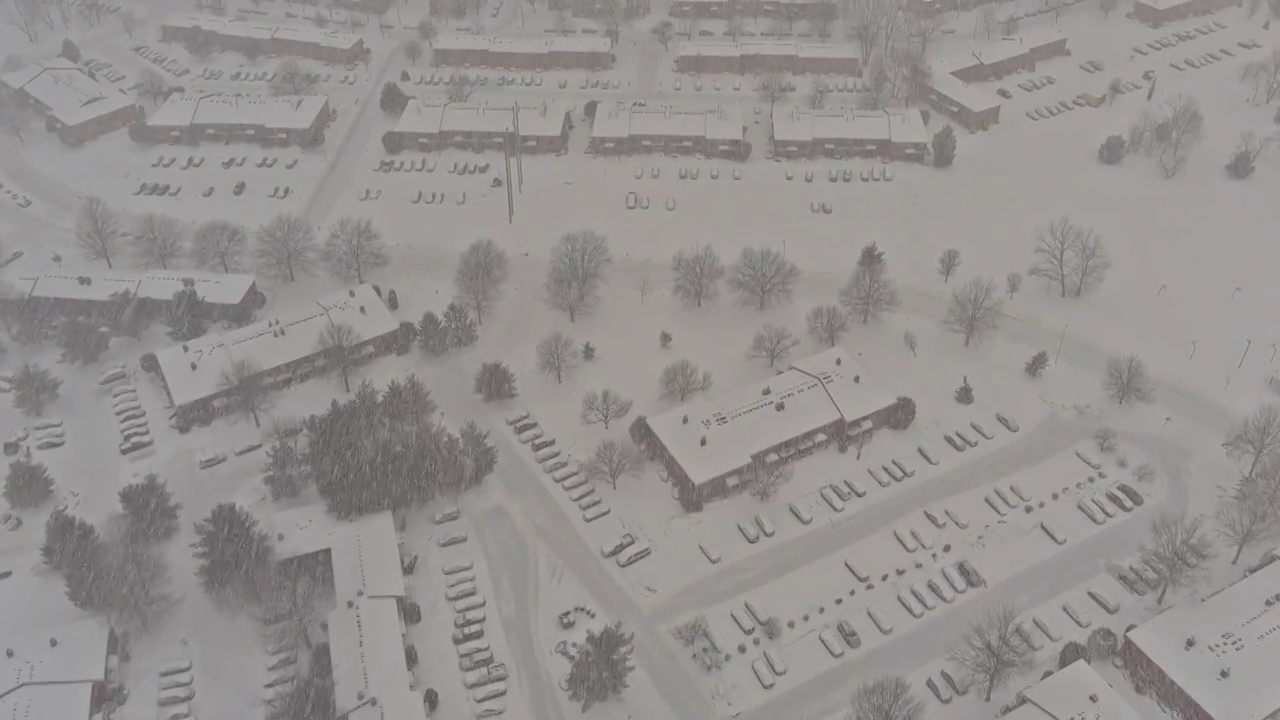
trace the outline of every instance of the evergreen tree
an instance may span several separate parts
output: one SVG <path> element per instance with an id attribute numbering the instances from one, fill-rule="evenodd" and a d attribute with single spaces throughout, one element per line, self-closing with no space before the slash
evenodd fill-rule
<path id="1" fill-rule="evenodd" d="M 12 384 L 13 390 L 13 406 L 23 414 L 40 416 L 47 405 L 57 399 L 62 382 L 48 370 L 27 362 L 14 375 Z"/>
<path id="2" fill-rule="evenodd" d="M 166 483 L 160 480 L 154 473 L 149 473 L 142 481 L 125 486 L 119 493 L 119 499 L 124 515 L 127 532 L 131 539 L 147 542 L 166 539 L 172 536 L 178 529 L 179 506 L 175 503 Z"/>
<path id="3" fill-rule="evenodd" d="M 950 125 L 946 125 L 934 135 L 932 142 L 933 161 L 934 167 L 948 167 L 953 164 L 957 150 L 957 140 L 953 129 Z"/>
<path id="4" fill-rule="evenodd" d="M 443 324 L 447 333 L 449 347 L 454 348 L 468 347 L 474 344 L 478 338 L 477 327 L 466 308 L 456 302 L 452 302 L 447 307 L 443 316 Z"/>
<path id="5" fill-rule="evenodd" d="M 385 82 L 381 90 L 379 100 L 379 106 L 382 111 L 389 114 L 399 115 L 403 112 L 411 98 L 394 82 Z"/>
<path id="6" fill-rule="evenodd" d="M 6 478 L 3 496 L 11 507 L 17 509 L 25 509 L 37 507 L 46 501 L 52 494 L 54 483 L 46 467 L 42 464 L 21 460 L 14 460 L 10 465 Z"/>
<path id="7" fill-rule="evenodd" d="M 106 554 L 102 544 L 97 544 L 88 555 L 79 558 L 68 566 L 64 572 L 67 598 L 76 607 L 87 612 L 96 612 L 105 606 L 109 589 L 109 571 L 103 561 Z"/>
<path id="8" fill-rule="evenodd" d="M 62 362 L 86 364 L 95 363 L 109 345 L 110 333 L 108 329 L 97 323 L 81 319 L 70 319 L 62 324 L 60 335 L 60 344 L 63 350 L 61 357 Z"/>
<path id="9" fill-rule="evenodd" d="M 1120 163 L 1123 159 L 1126 153 L 1127 148 L 1125 139 L 1119 135 L 1111 135 L 1103 142 L 1098 151 L 1098 157 L 1101 162 L 1108 165 L 1115 165 Z"/>
<path id="10" fill-rule="evenodd" d="M 971 405 L 974 401 L 974 395 L 972 387 L 968 382 L 966 376 L 963 381 L 963 384 L 955 391 L 955 399 L 957 403 L 964 405 Z"/>
<path id="11" fill-rule="evenodd" d="M 628 677 L 634 669 L 631 658 L 633 650 L 633 634 L 623 632 L 621 622 L 603 627 L 599 633 L 588 629 L 584 642 L 575 647 L 575 654 L 566 680 L 571 701 L 582 703 L 582 711 L 586 712 L 594 704 L 605 701 L 616 695 L 620 695 L 629 685 Z"/>
<path id="12" fill-rule="evenodd" d="M 1062 669 L 1077 661 L 1082 659 L 1087 663 L 1092 662 L 1088 648 L 1083 644 L 1076 641 L 1068 641 L 1062 648 L 1060 652 L 1058 667 Z"/>
<path id="13" fill-rule="evenodd" d="M 297 497 L 305 486 L 305 476 L 297 450 L 288 442 L 277 442 L 268 449 L 267 454 L 268 459 L 264 469 L 263 483 L 267 486 L 273 500 Z"/>
<path id="14" fill-rule="evenodd" d="M 514 373 L 504 364 L 500 362 L 490 362 L 482 365 L 476 376 L 474 384 L 474 391 L 482 397 L 485 402 L 511 399 L 517 396 Z"/>
<path id="15" fill-rule="evenodd" d="M 449 348 L 450 335 L 439 316 L 432 312 L 427 311 L 423 316 L 418 327 L 418 340 L 422 349 L 430 355 L 443 355 Z"/>
<path id="16" fill-rule="evenodd" d="M 197 576 L 206 592 L 212 595 L 251 590 L 271 564 L 271 552 L 267 533 L 261 529 L 257 520 L 245 509 L 232 503 L 220 503 L 214 507 L 208 518 L 194 525 L 197 539 L 193 545 Z"/>
<path id="17" fill-rule="evenodd" d="M 1042 373 L 1049 363 L 1049 357 L 1047 352 L 1042 350 L 1037 352 L 1029 359 L 1024 368 L 1027 375 L 1033 378 L 1038 378 Z"/>
<path id="18" fill-rule="evenodd" d="M 40 550 L 41 555 L 46 565 L 56 572 L 65 572 L 71 567 L 93 556 L 97 552 L 100 542 L 96 528 L 91 524 L 66 512 L 65 508 L 57 508 L 51 514 L 45 525 L 45 541 Z"/>
<path id="19" fill-rule="evenodd" d="M 467 487 L 473 487 L 479 484 L 482 480 L 493 472 L 497 462 L 497 452 L 496 445 L 489 441 L 489 433 L 480 429 L 476 423 L 469 421 L 460 429 L 459 438 L 462 448 L 462 453 L 466 463 L 466 479 Z"/>

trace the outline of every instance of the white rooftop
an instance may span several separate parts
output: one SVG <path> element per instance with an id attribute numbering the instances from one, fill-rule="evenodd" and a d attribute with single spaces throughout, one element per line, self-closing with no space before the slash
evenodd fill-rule
<path id="1" fill-rule="evenodd" d="M 181 128 L 200 125 L 252 126 L 286 130 L 301 130 L 311 128 L 329 102 L 327 96 L 237 96 L 213 94 L 209 95 L 183 95 L 171 97 L 147 119 L 148 126 Z"/>
<path id="2" fill-rule="evenodd" d="M 67 60 L 59 58 L 45 63 L 32 65 L 0 76 L 0 83 L 14 90 L 20 90 L 47 108 L 51 116 L 64 125 L 73 127 L 93 119 L 135 104 L 134 100 L 122 92 L 100 83 L 81 68 Z"/>
<path id="3" fill-rule="evenodd" d="M 918 110 L 861 111 L 850 108 L 826 108 L 819 110 L 776 107 L 773 113 L 773 133 L 776 141 L 809 142 L 829 140 L 849 140 L 890 141 L 896 143 L 927 143 L 930 139 Z"/>
<path id="4" fill-rule="evenodd" d="M 262 39 L 275 39 L 341 49 L 348 49 L 359 45 L 363 42 L 360 36 L 333 30 L 324 30 L 316 27 L 274 25 L 258 22 L 193 15 L 183 15 L 164 20 L 162 26 L 191 29 L 198 28 L 226 36 Z"/>
<path id="5" fill-rule="evenodd" d="M 745 117 L 740 107 L 733 105 L 698 108 L 670 105 L 655 107 L 634 107 L 629 103 L 620 101 L 611 108 L 598 108 L 592 128 L 592 138 L 623 139 L 636 136 L 704 138 L 716 140 L 742 140 Z"/>
<path id="6" fill-rule="evenodd" d="M 1277 680 L 1276 664 L 1280 654 L 1280 563 L 1273 563 L 1202 601 L 1173 608 L 1128 633 L 1128 641 L 1133 643 L 1193 700 L 1211 716 L 1220 720 L 1264 720 L 1280 710 L 1280 684 Z M 1187 647 L 1188 638 L 1194 638 L 1194 645 Z"/>
<path id="7" fill-rule="evenodd" d="M 513 35 L 482 36 L 466 33 L 442 33 L 430 42 L 432 50 L 483 50 L 494 53 L 511 54 L 584 53 L 611 53 L 612 47 L 608 38 L 596 35 L 559 36 Z"/>
<path id="8" fill-rule="evenodd" d="M 932 63 L 934 71 L 950 74 L 963 69 L 983 65 L 990 65 L 1022 55 L 1035 49 L 1064 39 L 1066 35 L 1058 27 L 1044 26 L 1031 29 L 1017 36 L 1003 38 L 991 42 L 975 50 L 964 52 L 938 59 Z"/>
<path id="9" fill-rule="evenodd" d="M 363 598 L 353 602 L 351 608 L 343 604 L 328 616 L 330 655 L 334 678 L 335 705 L 341 711 L 362 706 L 349 715 L 350 720 L 426 720 L 425 708 L 422 696 L 410 688 L 411 675 L 406 665 L 404 631 L 397 601 L 389 598 Z M 376 698 L 376 704 L 368 703 L 371 698 Z"/>
<path id="10" fill-rule="evenodd" d="M 167 270 L 141 271 L 86 269 L 60 269 L 42 273 L 18 273 L 0 276 L 22 294 L 37 298 L 107 301 L 116 293 L 126 291 L 140 298 L 155 300 L 169 300 L 184 287 L 184 280 L 192 280 L 198 295 L 207 302 L 219 305 L 238 305 L 255 285 L 254 276 L 237 274 L 220 274 L 181 270 Z"/>
<path id="11" fill-rule="evenodd" d="M 841 418 L 850 423 L 894 403 L 895 397 L 859 367 L 840 348 L 833 348 L 795 363 L 786 371 L 762 381 L 718 396 L 702 398 L 649 419 L 650 427 L 695 484 L 702 484 L 747 465 L 755 455 L 778 444 L 817 429 Z M 778 411 L 775 405 L 784 400 L 784 410 Z"/>
<path id="12" fill-rule="evenodd" d="M 1084 660 L 1077 661 L 1021 692 L 1028 702 L 1006 716 L 1006 720 L 1142 720 L 1141 716 Z"/>
<path id="13" fill-rule="evenodd" d="M 715 40 L 694 40 L 681 42 L 678 49 L 678 56 L 726 57 L 731 58 L 749 55 L 792 56 L 804 58 L 823 58 L 840 59 L 859 58 L 860 54 L 856 46 L 846 43 L 803 43 L 781 40 L 766 40 L 725 41 Z"/>
<path id="14" fill-rule="evenodd" d="M 155 354 L 175 405 L 181 406 L 218 394 L 220 377 L 235 361 L 250 360 L 264 372 L 316 354 L 325 327 L 331 323 L 346 323 L 352 326 L 359 341 L 366 341 L 397 331 L 398 322 L 369 284 L 364 284 L 317 300 L 313 310 L 291 317 L 273 318 L 219 335 L 211 335 L 167 348 Z"/>
<path id="15" fill-rule="evenodd" d="M 3 720 L 72 719 L 89 718 L 92 705 L 93 682 L 73 682 L 68 684 L 32 685 L 10 690 L 8 694 L 3 694 L 4 690 L 0 690 L 0 716 Z"/>
<path id="16" fill-rule="evenodd" d="M 1002 103 L 996 94 L 981 85 L 972 85 L 963 82 L 948 73 L 935 73 L 929 82 L 929 86 L 954 102 L 972 112 L 981 112 L 995 108 L 1000 107 Z"/>
<path id="17" fill-rule="evenodd" d="M 359 598 L 400 597 L 407 595 L 394 521 L 390 510 L 346 520 L 338 519 L 328 514 L 322 506 L 314 505 L 276 513 L 273 520 L 276 557 L 284 559 L 326 550 L 330 550 L 336 597 L 339 603 Z"/>
<path id="18" fill-rule="evenodd" d="M 87 619 L 56 628 L 13 635 L 7 633 L 3 641 L 6 652 L 0 658 L 0 718 L 7 720 L 79 718 L 88 718 L 93 682 L 105 682 L 109 627 L 98 619 Z"/>
<path id="19" fill-rule="evenodd" d="M 501 134 L 514 131 L 513 117 L 518 112 L 520 134 L 526 137 L 558 137 L 564 132 L 565 116 L 571 112 L 573 106 L 563 101 L 546 101 L 526 104 L 432 102 L 415 98 L 410 100 L 396 125 L 396 132 L 414 135 L 428 135 L 453 132 L 467 132 Z"/>

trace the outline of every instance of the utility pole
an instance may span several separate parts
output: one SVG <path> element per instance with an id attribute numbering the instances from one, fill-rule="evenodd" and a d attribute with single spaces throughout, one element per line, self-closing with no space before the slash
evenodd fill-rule
<path id="1" fill-rule="evenodd" d="M 518 191 L 522 194 L 523 182 L 521 136 L 519 126 L 519 113 L 520 107 L 517 100 L 513 105 L 513 126 L 516 146 L 515 151 L 516 156 Z"/>
<path id="2" fill-rule="evenodd" d="M 1251 347 L 1252 342 L 1251 339 L 1247 339 L 1246 347 L 1238 364 L 1238 369 L 1242 368 L 1244 362 Z"/>
<path id="3" fill-rule="evenodd" d="M 513 198 L 511 182 L 511 154 L 509 145 L 512 135 L 507 135 L 504 141 L 503 149 L 505 170 L 505 179 L 508 209 L 508 218 L 509 224 L 513 223 L 514 210 L 513 203 Z"/>
<path id="4" fill-rule="evenodd" d="M 1059 344 L 1055 353 L 1054 363 L 1056 366 L 1065 338 L 1065 334 L 1070 324 L 1064 324 L 1064 328 L 1060 337 Z"/>

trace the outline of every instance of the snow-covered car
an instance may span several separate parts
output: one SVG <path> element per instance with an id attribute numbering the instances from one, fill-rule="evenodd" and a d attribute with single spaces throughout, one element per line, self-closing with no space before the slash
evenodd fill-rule
<path id="1" fill-rule="evenodd" d="M 146 409 L 139 408 L 130 410 L 126 412 L 117 413 L 116 417 L 118 422 L 125 422 L 147 417 Z"/>
<path id="2" fill-rule="evenodd" d="M 193 717 L 193 711 L 190 703 L 180 703 L 180 704 L 163 707 L 158 708 L 156 716 L 157 720 L 188 720 Z"/>
<path id="3" fill-rule="evenodd" d="M 1097 495 L 1093 495 L 1088 499 L 1092 504 L 1108 518 L 1112 518 L 1117 515 L 1117 511 L 1113 509 L 1110 505 Z"/>
<path id="4" fill-rule="evenodd" d="M 553 446 L 557 443 L 554 438 L 542 438 L 531 443 L 530 445 L 532 450 L 536 452 L 540 451 Z"/>
<path id="5" fill-rule="evenodd" d="M 1061 635 L 1048 623 L 1044 619 L 1037 616 L 1032 616 L 1032 622 L 1050 642 L 1055 643 L 1061 639 Z"/>
<path id="6" fill-rule="evenodd" d="M 956 597 L 954 592 L 946 581 L 935 578 L 930 578 L 926 584 L 928 589 L 939 599 L 948 604 L 952 603 Z"/>
<path id="7" fill-rule="evenodd" d="M 969 587 L 980 588 L 986 585 L 985 580 L 969 560 L 961 560 L 956 565 L 956 567 L 962 575 Z"/>
<path id="8" fill-rule="evenodd" d="M 788 669 L 782 657 L 780 650 L 776 648 L 769 648 L 764 651 L 764 658 L 770 669 L 774 674 L 780 677 L 785 675 Z"/>
<path id="9" fill-rule="evenodd" d="M 593 494 L 595 486 L 588 482 L 584 482 L 572 488 L 565 487 L 567 491 L 567 496 L 569 500 L 576 503 Z"/>
<path id="10" fill-rule="evenodd" d="M 758 513 L 754 518 L 755 523 L 764 537 L 769 538 L 773 537 L 775 533 L 775 529 L 770 519 L 762 513 Z"/>
<path id="11" fill-rule="evenodd" d="M 440 525 L 455 521 L 460 518 L 460 510 L 455 507 L 448 507 L 443 509 L 433 517 L 433 524 Z"/>
<path id="12" fill-rule="evenodd" d="M 473 583 L 466 583 L 445 589 L 445 599 L 451 602 L 471 597 L 477 594 L 477 586 Z"/>
<path id="13" fill-rule="evenodd" d="M 141 408 L 140 403 L 135 399 L 122 398 L 122 400 L 113 405 L 113 413 L 119 416 Z"/>
<path id="14" fill-rule="evenodd" d="M 516 435 L 519 435 L 539 427 L 539 424 L 534 420 L 530 418 L 523 421 L 519 422 L 512 427 Z"/>
<path id="15" fill-rule="evenodd" d="M 487 618 L 485 611 L 481 610 L 474 610 L 455 615 L 454 624 L 455 628 L 471 625 L 483 624 Z"/>
<path id="16" fill-rule="evenodd" d="M 944 578 L 951 587 L 953 591 L 959 594 L 963 593 L 968 589 L 968 585 L 965 581 L 963 576 L 952 566 L 946 566 L 942 572 Z"/>
<path id="17" fill-rule="evenodd" d="M 148 427 L 148 421 L 144 418 L 137 418 L 119 422 L 119 429 L 123 433 L 129 430 Z"/>
<path id="18" fill-rule="evenodd" d="M 615 541 L 604 546 L 601 551 L 604 558 L 611 559 L 620 554 L 636 543 L 636 538 L 630 533 L 626 533 Z"/>
<path id="19" fill-rule="evenodd" d="M 651 554 L 651 547 L 647 545 L 640 545 L 631 548 L 617 557 L 616 564 L 621 568 L 625 568 L 640 561 Z"/>
<path id="20" fill-rule="evenodd" d="M 127 370 L 122 366 L 116 366 L 107 370 L 100 376 L 99 383 L 100 386 L 107 386 L 124 380 L 127 376 Z"/>
<path id="21" fill-rule="evenodd" d="M 740 533 L 749 544 L 755 544 L 760 540 L 759 533 L 754 525 L 750 523 L 743 523 L 741 522 L 737 524 Z"/>
<path id="22" fill-rule="evenodd" d="M 113 408 L 118 408 L 132 402 L 137 404 L 138 400 L 138 396 L 136 391 L 129 391 L 117 395 L 113 395 L 112 402 Z"/>
<path id="23" fill-rule="evenodd" d="M 486 604 L 486 599 L 481 595 L 476 595 L 453 603 L 452 608 L 455 613 L 463 613 L 483 608 Z"/>
<path id="24" fill-rule="evenodd" d="M 889 465 L 882 465 L 881 470 L 895 482 L 901 482 L 906 476 L 899 472 L 896 467 Z"/>
<path id="25" fill-rule="evenodd" d="M 971 448 L 977 447 L 978 443 L 972 439 L 962 431 L 958 430 L 953 434 L 961 441 Z"/>
<path id="26" fill-rule="evenodd" d="M 492 652 L 486 649 L 468 654 L 460 655 L 458 664 L 461 671 L 466 672 L 485 667 L 493 663 L 494 659 Z"/>
<path id="27" fill-rule="evenodd" d="M 1118 605 L 1112 601 L 1105 594 L 1100 591 L 1091 589 L 1087 591 L 1087 595 L 1110 615 L 1116 614 L 1120 609 Z"/>
<path id="28" fill-rule="evenodd" d="M 1123 482 L 1115 484 L 1115 490 L 1124 495 L 1130 501 L 1133 506 L 1138 507 L 1142 506 L 1145 501 L 1142 495 L 1131 486 Z"/>
<path id="29" fill-rule="evenodd" d="M 937 466 L 939 463 L 925 447 L 921 445 L 922 446 L 918 446 L 918 452 L 927 463 L 932 466 Z"/>
<path id="30" fill-rule="evenodd" d="M 474 567 L 473 561 L 464 559 L 465 560 L 454 561 L 445 563 L 442 568 L 442 573 L 446 575 L 455 575 L 471 571 Z"/>
<path id="31" fill-rule="evenodd" d="M 35 449 L 40 450 L 56 449 L 63 446 L 66 442 L 65 438 L 58 436 L 47 436 L 49 437 L 38 438 L 35 442 Z"/>
<path id="32" fill-rule="evenodd" d="M 752 635 L 755 631 L 756 627 L 755 623 L 745 611 L 734 607 L 730 612 L 731 618 L 738 627 L 740 631 L 747 635 Z"/>
<path id="33" fill-rule="evenodd" d="M 8 531 L 15 531 L 21 528 L 22 524 L 22 518 L 7 512 L 0 515 L 0 527 L 2 527 Z"/>
<path id="34" fill-rule="evenodd" d="M 544 433 L 541 428 L 534 428 L 519 435 L 517 440 L 522 444 L 529 444 L 542 437 Z"/>
<path id="35" fill-rule="evenodd" d="M 463 683 L 467 689 L 474 689 L 491 683 L 507 681 L 508 677 L 508 672 L 504 663 L 496 663 L 468 672 L 464 674 Z"/>
<path id="36" fill-rule="evenodd" d="M 553 447 L 549 447 L 538 451 L 534 454 L 534 460 L 540 463 L 552 460 L 557 458 L 561 455 L 561 451 L 558 449 Z"/>
<path id="37" fill-rule="evenodd" d="M 438 547 L 448 547 L 466 542 L 468 538 L 467 534 L 463 532 L 456 532 L 452 533 L 448 533 L 441 537 L 438 543 Z"/>
<path id="38" fill-rule="evenodd" d="M 542 468 L 544 472 L 550 474 L 567 467 L 569 460 L 563 457 L 558 457 L 542 463 Z"/>
<path id="39" fill-rule="evenodd" d="M 957 528 L 963 530 L 969 527 L 968 523 L 956 512 L 952 509 L 949 508 L 945 510 L 945 514 Z"/>
<path id="40" fill-rule="evenodd" d="M 923 606 L 915 599 L 910 591 L 905 589 L 896 594 L 899 602 L 913 618 L 920 619 L 924 614 L 925 610 Z"/>
<path id="41" fill-rule="evenodd" d="M 917 583 L 912 585 L 911 590 L 911 594 L 929 611 L 936 609 L 937 605 L 932 596 L 926 588 Z"/>
<path id="42" fill-rule="evenodd" d="M 843 483 L 854 497 L 858 498 L 862 498 L 866 496 L 866 491 L 852 479 L 846 478 Z"/>
<path id="43" fill-rule="evenodd" d="M 157 699 L 157 705 L 162 707 L 190 702 L 195 697 L 195 690 L 193 686 L 185 686 L 160 693 Z"/>
<path id="44" fill-rule="evenodd" d="M 828 486 L 834 494 L 843 502 L 848 502 L 852 499 L 852 495 L 842 483 L 833 483 Z"/>
<path id="45" fill-rule="evenodd" d="M 944 668 L 939 671 L 939 675 L 942 680 L 951 690 L 956 696 L 965 696 L 969 690 L 967 683 L 960 682 L 947 670 Z"/>
<path id="46" fill-rule="evenodd" d="M 226 455 L 222 453 L 212 453 L 201 456 L 198 460 L 198 465 L 199 469 L 209 469 L 226 461 Z"/>
<path id="47" fill-rule="evenodd" d="M 579 468 L 575 465 L 571 464 L 566 467 L 557 470 L 552 473 L 552 480 L 558 484 L 562 484 L 579 475 Z"/>
<path id="48" fill-rule="evenodd" d="M 1000 424 L 1006 428 L 1010 432 L 1017 433 L 1020 429 L 1020 425 L 1013 419 L 1001 413 L 996 413 L 995 417 Z"/>
<path id="49" fill-rule="evenodd" d="M 1046 521 L 1042 521 L 1040 524 L 1043 531 L 1055 544 L 1062 545 L 1066 543 L 1066 537 L 1059 532 Z"/>
<path id="50" fill-rule="evenodd" d="M 113 399 L 128 395 L 136 396 L 137 392 L 136 387 L 131 384 L 113 386 L 110 391 Z"/>
<path id="51" fill-rule="evenodd" d="M 926 681 L 926 686 L 938 701 L 942 704 L 947 704 L 951 702 L 953 698 L 949 688 L 946 687 L 945 683 L 938 683 L 934 677 L 930 676 Z"/>
<path id="52" fill-rule="evenodd" d="M 36 432 L 39 432 L 55 430 L 62 430 L 64 426 L 63 421 L 58 419 L 43 419 L 33 424 L 31 429 Z"/>
<path id="53" fill-rule="evenodd" d="M 122 442 L 127 443 L 133 442 L 139 440 L 151 438 L 149 427 L 143 426 L 126 429 L 121 431 L 121 438 Z"/>
<path id="54" fill-rule="evenodd" d="M 931 510 L 926 509 L 923 512 L 926 518 L 936 529 L 941 529 L 947 526 L 947 520 L 945 515 L 940 515 Z"/>
<path id="55" fill-rule="evenodd" d="M 792 515 L 803 525 L 809 525 L 813 519 L 811 513 L 806 509 L 793 502 L 789 504 L 788 508 Z"/>
<path id="56" fill-rule="evenodd" d="M 482 639 L 485 635 L 483 625 L 473 624 L 459 628 L 455 628 L 452 635 L 452 640 L 455 645 L 460 645 Z"/>
<path id="57" fill-rule="evenodd" d="M 1001 502 L 1010 509 L 1015 509 L 1018 507 L 1018 503 L 1013 498 L 1011 493 L 1004 488 L 1000 487 L 994 488 L 994 493 Z"/>
<path id="58" fill-rule="evenodd" d="M 841 658 L 845 653 L 845 649 L 843 645 L 836 636 L 835 632 L 829 628 L 819 633 L 819 638 L 824 647 L 833 658 Z"/>
<path id="59" fill-rule="evenodd" d="M 145 438 L 141 438 L 128 442 L 122 442 L 119 446 L 120 455 L 128 455 L 152 446 L 154 442 L 149 436 Z"/>
<path id="60" fill-rule="evenodd" d="M 752 671 L 763 689 L 768 690 L 773 688 L 775 684 L 775 680 L 772 674 L 765 665 L 763 659 L 757 659 L 751 662 Z"/>
<path id="61" fill-rule="evenodd" d="M 844 564 L 847 570 L 861 583 L 866 583 L 870 581 L 870 576 L 865 573 L 859 566 L 850 559 L 845 559 Z"/>
<path id="62" fill-rule="evenodd" d="M 180 673 L 160 678 L 159 679 L 158 689 L 162 692 L 189 686 L 193 684 L 194 680 L 194 676 L 190 673 Z"/>
<path id="63" fill-rule="evenodd" d="M 883 612 L 878 611 L 874 608 L 867 608 L 867 614 L 873 625 L 884 635 L 890 635 L 893 631 L 893 626 L 885 618 Z"/>
<path id="64" fill-rule="evenodd" d="M 910 530 L 905 530 L 901 528 L 895 528 L 893 532 L 896 540 L 898 541 L 904 551 L 909 553 L 913 553 L 919 550 L 919 545 Z"/>
<path id="65" fill-rule="evenodd" d="M 910 532 L 912 537 L 919 545 L 924 550 L 932 550 L 935 544 L 933 535 L 926 532 L 923 533 L 913 527 Z"/>
<path id="66" fill-rule="evenodd" d="M 841 512 L 845 509 L 845 505 L 835 493 L 830 485 L 821 489 L 820 495 L 832 510 L 836 512 Z"/>
<path id="67" fill-rule="evenodd" d="M 502 703 L 498 701 L 492 701 L 485 703 L 476 705 L 474 709 L 474 717 L 478 720 L 500 717 L 505 714 L 506 706 Z"/>
<path id="68" fill-rule="evenodd" d="M 984 498 L 984 500 L 989 507 L 1000 517 L 1006 517 L 1008 513 L 1004 506 L 995 498 L 991 494 L 987 494 Z"/>
<path id="69" fill-rule="evenodd" d="M 1001 97 L 1005 99 L 1012 99 L 1013 95 L 1007 88 L 1002 87 L 997 90 L 997 94 Z"/>
<path id="70" fill-rule="evenodd" d="M 956 438 L 949 434 L 945 434 L 944 439 L 948 445 L 958 452 L 963 452 L 968 449 L 966 445 L 956 440 Z"/>
<path id="71" fill-rule="evenodd" d="M 1064 612 L 1079 628 L 1084 629 L 1091 627 L 1092 623 L 1090 619 L 1075 608 L 1070 602 L 1065 602 L 1062 607 Z"/>
<path id="72" fill-rule="evenodd" d="M 1147 590 L 1134 578 L 1120 570 L 1113 570 L 1112 573 L 1118 582 L 1128 591 L 1132 594 L 1139 597 L 1143 597 L 1147 594 Z"/>
<path id="73" fill-rule="evenodd" d="M 720 553 L 715 546 L 707 542 L 702 542 L 698 544 L 700 550 L 708 561 L 709 562 L 714 565 L 719 563 L 722 558 Z"/>
<path id="74" fill-rule="evenodd" d="M 582 516 L 585 522 L 590 523 L 610 514 L 611 510 L 608 505 L 601 503 L 585 511 Z"/>
<path id="75" fill-rule="evenodd" d="M 915 473 L 911 468 L 902 462 L 896 459 L 891 461 L 892 468 L 893 466 L 903 478 L 910 478 L 914 477 Z"/>
<path id="76" fill-rule="evenodd" d="M 457 574 L 445 576 L 445 587 L 451 588 L 467 584 L 474 584 L 476 577 L 475 573 L 471 572 L 466 572 Z"/>
<path id="77" fill-rule="evenodd" d="M 837 625 L 837 630 L 841 637 L 850 648 L 855 650 L 861 647 L 862 642 L 860 637 L 853 625 L 847 620 L 841 620 Z"/>

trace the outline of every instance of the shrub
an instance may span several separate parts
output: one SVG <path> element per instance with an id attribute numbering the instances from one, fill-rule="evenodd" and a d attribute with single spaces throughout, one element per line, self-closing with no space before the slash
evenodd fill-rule
<path id="1" fill-rule="evenodd" d="M 1124 158 L 1127 148 L 1125 139 L 1119 135 L 1110 135 L 1100 146 L 1098 152 L 1098 157 L 1101 162 L 1108 165 L 1115 165 L 1120 163 Z"/>
<path id="2" fill-rule="evenodd" d="M 1025 366 L 1024 370 L 1029 377 L 1038 378 L 1047 366 L 1049 362 L 1049 357 L 1047 352 L 1042 350 L 1034 354 L 1028 361 Z"/>
<path id="3" fill-rule="evenodd" d="M 1058 665 L 1060 670 L 1065 668 L 1076 661 L 1082 659 L 1086 662 L 1091 662 L 1089 649 L 1084 645 L 1075 641 L 1070 641 L 1064 645 L 1060 652 Z"/>
<path id="4" fill-rule="evenodd" d="M 1105 627 L 1098 627 L 1089 634 L 1087 642 L 1087 646 L 1091 657 L 1097 659 L 1110 659 L 1116 652 L 1119 645 L 1119 639 L 1113 631 Z"/>
<path id="5" fill-rule="evenodd" d="M 673 340 L 672 336 L 667 330 L 662 330 L 659 335 L 660 347 L 665 350 L 670 348 Z"/>
<path id="6" fill-rule="evenodd" d="M 397 154 L 405 150 L 406 146 L 406 141 L 402 135 L 393 131 L 388 131 L 382 135 L 382 143 L 385 151 L 390 154 Z"/>
<path id="7" fill-rule="evenodd" d="M 957 145 L 954 131 L 950 125 L 946 125 L 935 134 L 932 140 L 933 162 L 934 166 L 939 168 L 952 166 L 956 155 Z"/>
<path id="8" fill-rule="evenodd" d="M 886 423 L 887 427 L 894 430 L 904 430 L 911 426 L 916 416 L 916 404 L 910 397 L 900 396 L 890 408 L 887 414 Z"/>
<path id="9" fill-rule="evenodd" d="M 1227 164 L 1225 168 L 1229 176 L 1235 179 L 1244 179 L 1252 175 L 1255 170 L 1255 166 L 1252 154 L 1247 150 L 1242 149 L 1236 152 Z"/>
<path id="10" fill-rule="evenodd" d="M 966 377 L 963 384 L 955 391 L 954 397 L 957 403 L 964 405 L 971 405 L 974 401 L 974 395 L 973 390 Z"/>

